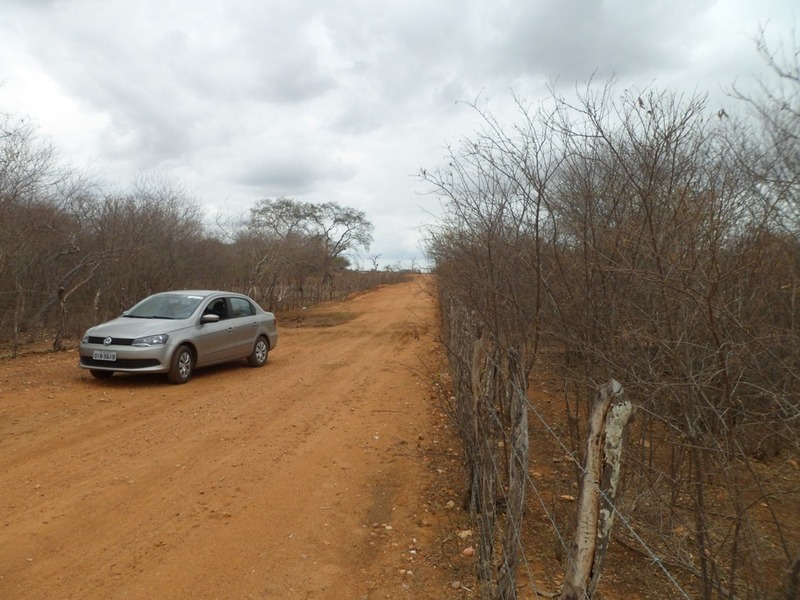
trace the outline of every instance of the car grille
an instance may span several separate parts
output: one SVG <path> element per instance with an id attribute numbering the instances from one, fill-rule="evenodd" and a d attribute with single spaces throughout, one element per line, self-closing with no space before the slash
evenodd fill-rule
<path id="1" fill-rule="evenodd" d="M 161 362 L 156 359 L 129 359 L 113 361 L 95 360 L 90 357 L 86 357 L 82 356 L 80 360 L 81 365 L 88 367 L 102 367 L 112 369 L 139 369 L 160 366 Z"/>
<path id="2" fill-rule="evenodd" d="M 112 338 L 112 341 L 110 345 L 119 346 L 131 346 L 134 340 L 125 338 Z M 105 337 L 93 336 L 89 336 L 88 343 L 94 344 L 98 344 L 103 345 L 104 343 Z"/>

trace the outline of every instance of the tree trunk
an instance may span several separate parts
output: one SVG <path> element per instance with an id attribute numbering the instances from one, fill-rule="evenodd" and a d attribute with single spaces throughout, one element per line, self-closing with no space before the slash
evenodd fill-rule
<path id="1" fill-rule="evenodd" d="M 19 335 L 20 323 L 25 307 L 25 296 L 23 287 L 18 282 L 15 284 L 17 291 L 14 314 L 13 327 L 12 358 L 17 358 L 19 347 Z"/>
<path id="2" fill-rule="evenodd" d="M 799 553 L 794 562 L 790 567 L 786 595 L 786 600 L 800 600 L 800 555 Z"/>

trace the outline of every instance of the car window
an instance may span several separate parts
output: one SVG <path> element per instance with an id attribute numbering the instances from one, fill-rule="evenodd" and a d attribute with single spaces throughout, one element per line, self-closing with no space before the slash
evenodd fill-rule
<path id="1" fill-rule="evenodd" d="M 206 308 L 202 314 L 213 314 L 218 315 L 221 321 L 228 318 L 228 311 L 225 299 L 220 298 L 211 302 Z"/>
<path id="2" fill-rule="evenodd" d="M 201 296 L 172 293 L 161 293 L 149 297 L 140 302 L 122 315 L 133 318 L 179 319 L 189 318 L 202 300 Z"/>
<path id="3" fill-rule="evenodd" d="M 251 316 L 255 314 L 255 310 L 252 304 L 247 299 L 234 297 L 235 298 L 230 298 L 230 302 L 232 310 L 232 318 Z"/>
<path id="4" fill-rule="evenodd" d="M 173 319 L 187 319 L 194 313 L 201 299 L 195 297 L 177 296 L 177 295 L 169 298 L 166 304 L 162 308 L 166 316 Z"/>

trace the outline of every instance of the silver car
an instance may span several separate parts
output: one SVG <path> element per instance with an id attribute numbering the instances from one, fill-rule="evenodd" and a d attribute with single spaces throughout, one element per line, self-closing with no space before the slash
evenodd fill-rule
<path id="1" fill-rule="evenodd" d="M 147 297 L 117 318 L 86 330 L 79 347 L 80 366 L 89 370 L 94 377 L 101 379 L 109 377 L 115 372 L 140 373 L 167 373 L 170 383 L 182 384 L 189 380 L 195 368 L 244 359 L 253 367 L 261 367 L 267 362 L 268 354 L 277 344 L 278 338 L 275 315 L 264 310 L 247 295 L 223 291 L 193 290 L 163 292 Z"/>

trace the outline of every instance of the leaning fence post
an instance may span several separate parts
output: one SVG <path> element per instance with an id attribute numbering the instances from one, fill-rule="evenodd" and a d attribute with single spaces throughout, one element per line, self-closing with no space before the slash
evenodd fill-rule
<path id="1" fill-rule="evenodd" d="M 599 581 L 606 552 L 609 544 L 615 509 L 614 504 L 618 488 L 622 445 L 625 429 L 633 413 L 633 407 L 624 394 L 621 384 L 612 378 L 599 389 L 590 417 L 587 438 L 587 444 L 578 503 L 578 517 L 575 536 L 567 564 L 564 584 L 561 596 L 562 600 L 581 600 L 592 597 Z"/>

